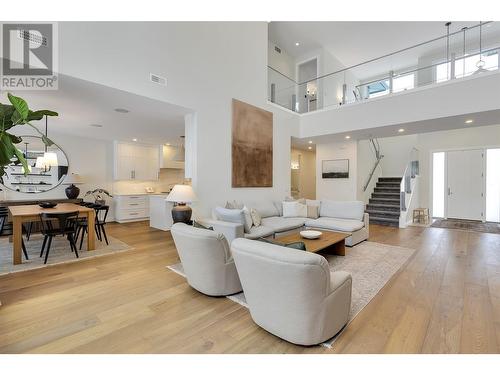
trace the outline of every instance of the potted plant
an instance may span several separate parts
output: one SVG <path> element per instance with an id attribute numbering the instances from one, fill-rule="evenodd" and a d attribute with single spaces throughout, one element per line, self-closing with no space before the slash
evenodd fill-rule
<path id="1" fill-rule="evenodd" d="M 40 110 L 34 111 L 30 110 L 26 101 L 9 93 L 7 94 L 10 105 L 0 103 L 0 182 L 3 182 L 3 176 L 8 165 L 13 163 L 16 165 L 22 164 L 25 176 L 29 170 L 27 162 L 23 153 L 16 145 L 22 142 L 22 138 L 10 133 L 11 129 L 17 126 L 29 126 L 36 130 L 41 136 L 42 140 L 47 147 L 55 144 L 35 126 L 30 122 L 42 120 L 46 116 L 58 116 L 58 113 L 50 110 Z"/>
<path id="2" fill-rule="evenodd" d="M 107 190 L 100 188 L 98 188 L 91 191 L 87 191 L 85 194 L 84 198 L 90 195 L 93 197 L 95 205 L 96 204 L 105 205 L 106 201 L 103 197 L 103 195 L 107 195 L 108 197 L 112 197 L 112 196 Z"/>

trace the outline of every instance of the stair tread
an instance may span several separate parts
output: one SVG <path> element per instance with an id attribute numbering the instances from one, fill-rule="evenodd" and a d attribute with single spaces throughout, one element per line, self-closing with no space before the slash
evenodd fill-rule
<path id="1" fill-rule="evenodd" d="M 395 208 L 400 209 L 400 205 L 391 205 L 380 203 L 369 203 L 367 206 L 367 207 L 372 206 L 376 207 L 380 207 Z"/>
<path id="2" fill-rule="evenodd" d="M 365 212 L 370 214 L 371 215 L 387 215 L 392 216 L 396 215 L 398 216 L 400 215 L 400 211 L 388 211 L 371 209 L 367 209 Z"/>
<path id="3" fill-rule="evenodd" d="M 397 218 L 391 218 L 375 216 L 370 216 L 370 221 L 379 221 L 388 222 L 399 223 L 399 217 Z"/>

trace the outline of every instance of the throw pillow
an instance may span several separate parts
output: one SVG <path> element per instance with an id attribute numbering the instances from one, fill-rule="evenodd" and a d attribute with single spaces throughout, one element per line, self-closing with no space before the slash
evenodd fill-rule
<path id="1" fill-rule="evenodd" d="M 268 243 L 272 244 L 289 248 L 292 248 L 298 250 L 306 251 L 306 247 L 304 242 L 295 242 L 287 244 L 283 244 L 278 242 L 273 242 L 262 237 L 258 239 L 259 241 Z"/>
<path id="2" fill-rule="evenodd" d="M 231 201 L 227 201 L 225 207 L 227 209 L 243 209 L 243 204 L 238 202 L 235 200 Z"/>
<path id="3" fill-rule="evenodd" d="M 244 215 L 244 229 L 245 233 L 250 233 L 251 228 L 253 224 L 253 222 L 251 214 L 249 209 L 245 206 L 244 206 L 242 210 L 242 211 Z"/>
<path id="4" fill-rule="evenodd" d="M 193 227 L 202 229 L 209 230 L 213 231 L 215 229 L 212 227 L 207 227 L 201 224 L 196 221 L 193 220 Z"/>
<path id="5" fill-rule="evenodd" d="M 253 225 L 257 227 L 261 225 L 261 216 L 257 210 L 253 208 L 250 211 L 251 216 L 253 223 Z"/>
<path id="6" fill-rule="evenodd" d="M 304 204 L 295 201 L 293 202 L 283 202 L 283 217 L 307 217 L 307 206 Z"/>
<path id="7" fill-rule="evenodd" d="M 240 224 L 244 226 L 245 224 L 245 216 L 242 209 L 228 209 L 221 207 L 216 207 L 214 210 L 216 216 L 218 220 Z"/>
<path id="8" fill-rule="evenodd" d="M 307 208 L 307 218 L 315 219 L 319 218 L 319 206 L 312 206 L 308 205 Z"/>

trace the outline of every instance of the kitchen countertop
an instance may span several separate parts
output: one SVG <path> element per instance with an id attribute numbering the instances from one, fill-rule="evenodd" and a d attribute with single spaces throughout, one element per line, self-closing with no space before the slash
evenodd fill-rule
<path id="1" fill-rule="evenodd" d="M 140 195 L 157 196 L 165 196 L 169 194 L 168 192 L 149 193 L 144 192 L 141 192 L 137 193 L 114 193 L 111 195 L 116 196 L 121 196 Z"/>

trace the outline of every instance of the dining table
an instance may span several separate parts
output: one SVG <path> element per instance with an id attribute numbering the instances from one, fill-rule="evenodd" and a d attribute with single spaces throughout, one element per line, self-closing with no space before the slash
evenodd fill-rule
<path id="1" fill-rule="evenodd" d="M 12 230 L 13 244 L 13 265 L 22 264 L 22 241 L 23 223 L 30 222 L 39 221 L 41 213 L 59 213 L 78 212 L 79 217 L 86 218 L 88 227 L 87 244 L 87 251 L 95 250 L 95 209 L 72 203 L 60 203 L 52 208 L 43 208 L 38 205 L 23 205 L 9 206 L 9 211 L 13 226 Z"/>

